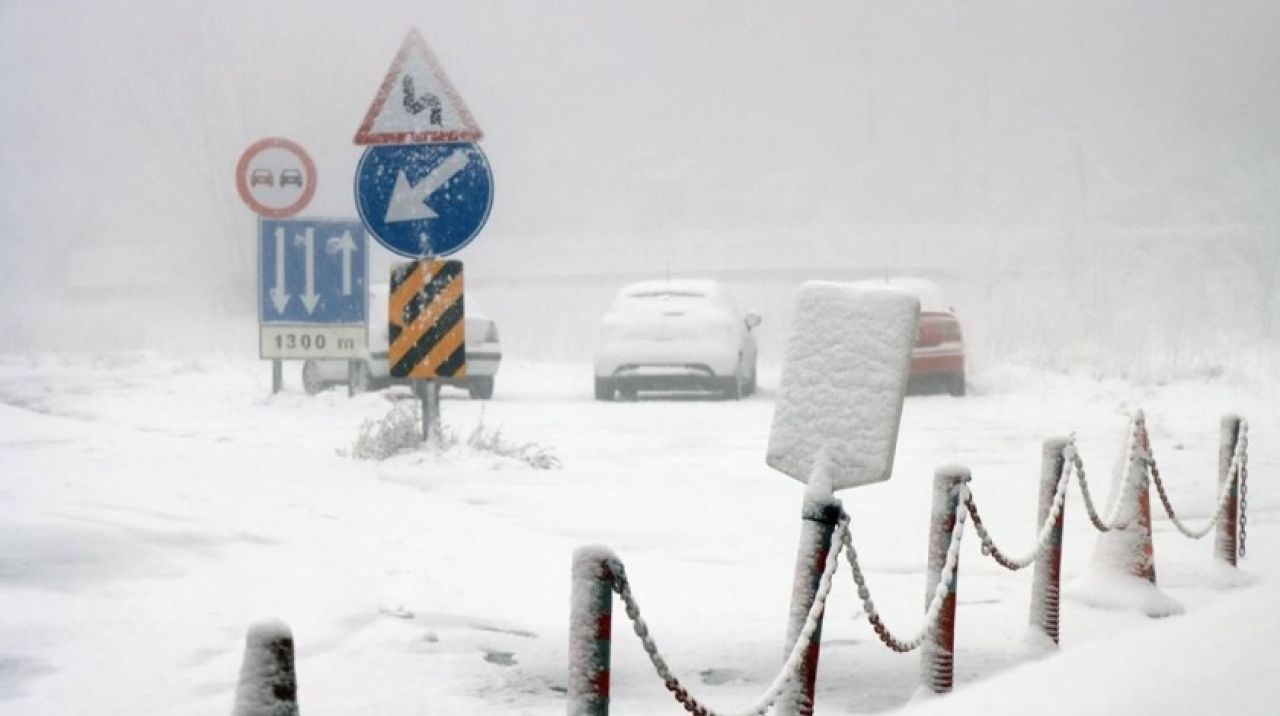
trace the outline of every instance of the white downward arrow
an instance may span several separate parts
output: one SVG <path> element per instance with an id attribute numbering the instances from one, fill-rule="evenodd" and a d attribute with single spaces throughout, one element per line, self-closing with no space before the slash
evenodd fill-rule
<path id="1" fill-rule="evenodd" d="M 309 315 L 313 313 L 319 299 L 314 289 L 315 270 L 314 239 L 314 228 L 308 227 L 304 234 L 297 237 L 298 241 L 303 243 L 305 251 L 305 289 L 301 296 L 303 304 Z"/>
<path id="2" fill-rule="evenodd" d="M 275 229 L 276 244 L 275 249 L 275 286 L 269 290 L 270 298 L 278 314 L 283 314 L 291 296 L 286 292 L 285 279 L 285 230 L 282 226 Z"/>
<path id="3" fill-rule="evenodd" d="M 465 150 L 456 150 L 440 164 L 433 168 L 423 180 L 414 186 L 410 184 L 403 170 L 398 173 L 392 196 L 384 220 L 388 223 L 437 218 L 438 214 L 424 203 L 427 198 L 468 165 L 469 158 Z"/>

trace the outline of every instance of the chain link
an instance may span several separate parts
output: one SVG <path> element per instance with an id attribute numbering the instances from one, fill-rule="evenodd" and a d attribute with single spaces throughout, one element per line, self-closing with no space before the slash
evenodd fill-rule
<path id="1" fill-rule="evenodd" d="M 1059 475 L 1049 512 L 1037 533 L 1036 545 L 1030 554 L 1022 558 L 1012 558 L 999 549 L 983 523 L 971 490 L 964 504 L 973 519 L 974 527 L 982 542 L 981 550 L 983 555 L 990 556 L 1000 565 L 1011 571 L 1018 571 L 1034 563 L 1043 553 L 1051 541 L 1054 527 L 1062 511 L 1073 463 L 1070 457 L 1075 454 L 1074 444 L 1063 448 L 1063 466 Z"/>
<path id="2" fill-rule="evenodd" d="M 1214 513 L 1208 523 L 1201 530 L 1194 530 L 1186 526 L 1176 515 L 1159 472 L 1158 466 L 1150 448 L 1149 440 L 1143 440 L 1144 453 L 1142 457 L 1149 470 L 1161 502 L 1167 515 L 1176 528 L 1185 536 L 1192 539 L 1200 539 L 1209 534 L 1225 515 L 1233 489 L 1244 485 L 1245 463 L 1247 459 L 1247 423 L 1241 421 L 1233 454 L 1227 469 L 1227 477 L 1220 486 Z"/>
<path id="3" fill-rule="evenodd" d="M 921 646 L 938 628 L 942 607 L 954 577 L 958 562 L 960 545 L 966 520 L 967 509 L 956 509 L 956 522 L 951 533 L 951 540 L 937 586 L 925 613 L 925 620 L 919 633 L 907 640 L 894 636 L 885 625 L 875 606 L 849 532 L 845 530 L 843 534 L 844 549 L 865 614 L 879 639 L 891 650 L 901 653 L 907 653 Z M 961 506 L 969 501 L 969 490 L 967 486 L 961 485 L 958 496 Z"/>
<path id="4" fill-rule="evenodd" d="M 1098 532 L 1109 532 L 1127 529 L 1137 517 L 1132 517 L 1124 523 L 1117 523 L 1115 512 L 1120 507 L 1120 501 L 1116 501 L 1115 508 L 1107 520 L 1103 520 L 1093 502 L 1093 493 L 1089 491 L 1089 479 L 1084 470 L 1084 462 L 1080 457 L 1080 453 L 1073 450 L 1071 454 L 1071 461 L 1075 466 L 1075 474 L 1076 482 L 1080 483 L 1080 494 L 1084 499 L 1084 511 L 1089 513 L 1089 520 Z M 1125 463 L 1125 473 L 1121 484 L 1129 484 L 1129 470 L 1133 470 L 1133 459 Z M 1134 445 L 1131 434 L 1128 446 L 1129 456 L 1133 457 Z"/>
<path id="5" fill-rule="evenodd" d="M 1239 483 L 1238 548 L 1238 556 L 1243 559 L 1247 554 L 1248 488 L 1247 482 L 1248 472 L 1248 423 L 1241 419 L 1237 440 L 1237 451 L 1240 455 L 1237 475 Z"/>
<path id="6" fill-rule="evenodd" d="M 806 620 L 781 670 L 759 698 L 747 709 L 735 713 L 744 716 L 764 716 L 779 698 L 786 685 L 794 680 L 802 665 L 809 643 L 819 624 L 838 564 L 841 546 L 848 543 L 848 515 L 843 512 L 831 540 L 834 549 L 829 549 L 826 564 Z M 640 639 L 643 648 L 664 685 L 687 712 L 696 716 L 719 716 L 720 713 L 703 704 L 684 688 L 677 677 L 672 673 L 651 635 L 634 596 L 621 561 L 614 558 L 608 565 L 612 580 L 612 587 L 622 600 L 627 616 L 633 623 L 633 630 Z"/>

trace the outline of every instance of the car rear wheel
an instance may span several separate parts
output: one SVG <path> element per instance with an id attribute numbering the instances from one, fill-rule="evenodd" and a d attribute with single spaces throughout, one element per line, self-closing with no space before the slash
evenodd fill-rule
<path id="1" fill-rule="evenodd" d="M 946 389 L 949 394 L 956 397 L 961 397 L 966 394 L 965 375 L 962 373 L 946 376 Z"/>
<path id="2" fill-rule="evenodd" d="M 471 398 L 486 400 L 491 399 L 494 391 L 494 376 L 475 376 L 468 379 L 468 391 Z"/>
<path id="3" fill-rule="evenodd" d="M 314 395 L 323 390 L 325 386 L 319 376 L 319 369 L 317 364 L 312 360 L 306 360 L 303 365 L 302 370 L 302 380 L 304 389 L 308 395 Z"/>
<path id="4" fill-rule="evenodd" d="M 596 377 L 594 383 L 594 395 L 596 400 L 605 401 L 611 401 L 614 397 L 615 389 L 611 380 Z"/>
<path id="5" fill-rule="evenodd" d="M 374 380 L 368 365 L 364 361 L 360 361 L 356 365 L 350 376 L 351 386 L 353 394 L 365 393 L 374 389 Z"/>

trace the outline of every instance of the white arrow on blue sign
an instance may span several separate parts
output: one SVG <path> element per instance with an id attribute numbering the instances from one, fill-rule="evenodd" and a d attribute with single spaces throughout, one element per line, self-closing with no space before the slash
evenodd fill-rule
<path id="1" fill-rule="evenodd" d="M 259 315 L 261 323 L 365 325 L 367 317 L 367 238 L 362 223 L 352 220 L 279 220 L 261 219 L 260 224 L 260 288 Z"/>
<path id="2" fill-rule="evenodd" d="M 412 258 L 449 255 L 463 248 L 477 235 L 487 220 L 493 200 L 493 179 L 487 160 L 478 145 L 470 143 L 372 146 L 365 151 L 356 172 L 355 191 L 359 216 L 376 240 L 393 252 Z"/>

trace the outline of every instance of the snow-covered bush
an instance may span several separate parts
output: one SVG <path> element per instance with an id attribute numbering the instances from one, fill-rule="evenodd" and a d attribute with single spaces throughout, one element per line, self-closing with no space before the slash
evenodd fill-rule
<path id="1" fill-rule="evenodd" d="M 501 427 L 489 429 L 485 425 L 482 418 L 468 438 L 467 445 L 478 451 L 487 452 L 521 461 L 536 469 L 557 469 L 562 465 L 550 448 L 533 442 L 520 443 L 507 440 L 503 435 Z"/>
<path id="2" fill-rule="evenodd" d="M 362 423 L 358 435 L 349 452 L 338 453 L 360 459 L 384 460 L 399 454 L 426 448 L 438 454 L 448 452 L 460 444 L 457 432 L 448 426 L 441 426 L 435 441 L 429 445 L 424 443 L 419 404 L 415 401 L 399 401 L 380 420 L 368 419 Z M 537 443 L 511 441 L 504 436 L 501 427 L 490 428 L 485 424 L 483 415 L 464 443 L 470 450 L 520 461 L 535 469 L 558 469 L 562 464 L 550 448 Z"/>
<path id="3" fill-rule="evenodd" d="M 412 401 L 400 401 L 395 404 L 384 417 L 378 420 L 368 419 L 361 424 L 359 433 L 351 448 L 350 456 L 361 459 L 383 460 L 400 453 L 417 449 L 423 445 L 423 436 L 420 413 L 417 402 Z"/>

